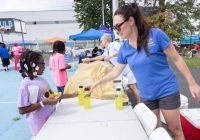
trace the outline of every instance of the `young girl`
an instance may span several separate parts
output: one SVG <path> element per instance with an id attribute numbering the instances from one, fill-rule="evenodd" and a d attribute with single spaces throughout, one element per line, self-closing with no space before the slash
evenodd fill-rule
<path id="1" fill-rule="evenodd" d="M 52 105 L 55 105 L 60 99 L 67 98 L 72 98 L 78 96 L 77 92 L 70 94 L 63 94 L 58 98 L 54 98 L 50 99 L 44 97 L 45 92 L 50 89 L 50 87 L 47 81 L 43 78 L 37 75 L 42 75 L 45 69 L 45 64 L 42 55 L 36 52 L 27 50 L 23 53 L 22 54 L 20 58 L 20 66 L 21 68 L 19 72 L 20 72 L 23 78 L 23 80 L 21 84 L 19 89 L 18 102 L 18 109 L 20 114 L 26 114 L 26 118 L 29 124 L 30 129 L 33 136 L 36 136 L 37 134 L 48 118 L 52 113 L 54 110 L 55 106 Z"/>
<path id="2" fill-rule="evenodd" d="M 70 69 L 71 67 L 71 65 L 67 65 L 65 61 L 64 55 L 65 51 L 65 44 L 61 41 L 56 41 L 53 46 L 53 51 L 50 57 L 49 61 L 50 71 L 51 69 L 53 79 L 57 87 L 58 92 L 60 92 L 64 93 L 64 88 L 68 80 L 68 78 L 67 74 L 66 69 Z"/>
<path id="3" fill-rule="evenodd" d="M 18 66 L 19 60 L 19 59 L 21 55 L 24 50 L 25 49 L 21 46 L 16 42 L 15 41 L 14 46 L 12 50 L 12 53 L 14 57 L 15 63 L 15 70 L 19 70 L 19 64 Z"/>

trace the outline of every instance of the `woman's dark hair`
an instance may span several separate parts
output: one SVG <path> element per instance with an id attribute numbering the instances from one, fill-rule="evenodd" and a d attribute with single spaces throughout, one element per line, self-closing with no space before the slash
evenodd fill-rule
<path id="1" fill-rule="evenodd" d="M 115 13 L 114 12 L 114 16 L 117 15 L 121 15 L 126 19 L 132 16 L 135 19 L 135 23 L 137 27 L 138 31 L 137 48 L 138 53 L 140 50 L 140 46 L 143 45 L 144 45 L 144 49 L 147 55 L 149 55 L 148 46 L 148 44 L 147 46 L 150 30 L 150 26 L 146 23 L 140 10 L 140 9 L 136 3 L 132 3 L 131 5 L 125 5 L 117 9 Z"/>
<path id="2" fill-rule="evenodd" d="M 65 46 L 64 42 L 57 40 L 59 41 L 56 41 L 53 45 L 53 50 L 52 55 L 57 52 L 60 53 L 64 53 L 65 51 Z"/>
<path id="3" fill-rule="evenodd" d="M 34 74 L 33 76 L 32 70 L 35 68 L 38 61 L 42 56 L 41 54 L 30 50 L 25 50 L 27 51 L 24 51 L 20 57 L 20 65 L 21 69 L 18 71 L 20 72 L 22 77 L 24 78 L 30 76 L 30 79 L 33 80 L 34 78 Z M 33 67 L 30 66 L 30 62 L 36 63 L 35 64 L 35 66 Z"/>

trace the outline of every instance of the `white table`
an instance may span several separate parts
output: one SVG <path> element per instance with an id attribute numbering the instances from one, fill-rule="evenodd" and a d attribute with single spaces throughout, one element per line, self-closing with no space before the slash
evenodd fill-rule
<path id="1" fill-rule="evenodd" d="M 91 99 L 92 109 L 88 110 L 84 110 L 83 106 L 79 106 L 77 97 L 72 99 L 66 99 L 62 100 L 57 109 L 50 117 L 46 122 L 34 140 L 57 140 L 55 139 L 62 140 L 134 140 L 132 139 L 139 140 L 149 140 L 147 136 L 135 114 L 131 106 L 124 106 L 124 110 L 115 110 L 115 100 L 107 100 Z"/>

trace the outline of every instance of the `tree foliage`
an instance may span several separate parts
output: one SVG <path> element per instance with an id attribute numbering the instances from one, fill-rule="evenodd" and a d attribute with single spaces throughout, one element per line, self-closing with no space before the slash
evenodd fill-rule
<path id="1" fill-rule="evenodd" d="M 191 34 L 196 30 L 200 30 L 199 27 L 200 27 L 199 22 L 197 22 L 197 26 L 193 25 L 193 22 L 199 20 L 200 10 L 199 5 L 200 7 L 200 3 L 196 0 L 128 0 L 130 1 L 126 1 L 126 3 L 130 3 L 134 2 L 138 3 L 142 10 L 144 14 L 144 17 L 146 21 L 150 26 L 154 27 L 158 27 L 162 29 L 168 34 L 170 38 L 174 39 L 175 38 L 179 38 L 184 34 Z M 83 27 L 83 31 L 93 28 L 98 29 L 101 24 L 103 23 L 102 6 L 102 0 L 74 0 L 75 4 L 74 5 L 75 12 L 77 13 L 75 16 L 79 24 L 80 22 L 80 27 Z M 112 9 L 112 0 L 104 0 L 104 12 L 105 26 L 109 28 L 111 28 L 113 23 L 112 14 L 113 16 Z M 119 6 L 124 5 L 124 1 L 123 0 L 119 0 Z"/>
<path id="2" fill-rule="evenodd" d="M 80 23 L 80 28 L 83 27 L 83 31 L 85 31 L 91 28 L 98 29 L 101 24 L 103 24 L 102 4 L 102 0 L 74 0 L 74 9 L 77 14 L 76 13 L 75 17 L 78 23 Z M 112 10 L 112 0 L 103 0 L 104 2 L 104 16 L 105 26 L 109 28 L 112 28 L 113 21 L 112 16 L 113 15 Z M 120 4 L 124 4 L 125 3 L 121 0 L 119 0 Z"/>
<path id="3" fill-rule="evenodd" d="M 196 0 L 152 0 L 144 1 L 140 0 L 136 0 L 134 1 L 140 3 L 141 8 L 142 6 L 142 11 L 144 12 L 144 16 L 146 21 L 150 26 L 154 27 L 158 27 L 162 29 L 167 33 L 170 38 L 174 39 L 181 38 L 183 34 L 190 34 L 194 33 L 195 30 L 199 30 L 199 25 L 194 26 L 193 21 L 199 20 L 200 11 L 199 7 L 200 3 Z"/>

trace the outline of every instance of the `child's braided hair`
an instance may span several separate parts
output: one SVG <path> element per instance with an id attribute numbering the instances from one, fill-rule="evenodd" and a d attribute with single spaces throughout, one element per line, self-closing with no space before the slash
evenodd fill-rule
<path id="1" fill-rule="evenodd" d="M 36 66 L 36 65 L 33 67 L 30 66 L 30 62 L 32 62 L 36 64 L 37 64 L 38 60 L 43 56 L 41 54 L 30 50 L 26 50 L 25 53 L 24 51 L 20 57 L 20 65 L 21 69 L 18 71 L 20 72 L 22 77 L 24 78 L 26 77 L 30 77 L 31 80 L 35 79 L 34 78 L 33 72 L 32 71 Z"/>

